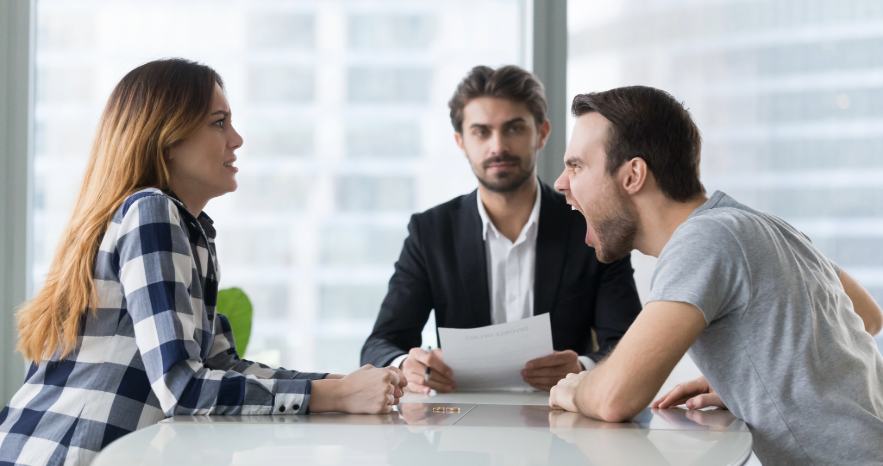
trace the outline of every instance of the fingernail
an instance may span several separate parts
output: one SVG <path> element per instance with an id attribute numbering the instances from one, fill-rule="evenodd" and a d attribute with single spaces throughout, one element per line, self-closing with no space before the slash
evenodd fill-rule
<path id="1" fill-rule="evenodd" d="M 452 387 L 450 385 L 446 385 L 448 386 L 445 386 L 445 391 L 448 392 L 452 391 Z"/>
<path id="2" fill-rule="evenodd" d="M 533 367 L 533 363 L 531 362 L 527 362 L 526 364 L 526 368 L 529 369 Z"/>
<path id="3" fill-rule="evenodd" d="M 688 409 L 692 409 L 694 405 L 694 403 L 692 399 L 691 399 L 686 402 L 686 405 Z"/>
<path id="4" fill-rule="evenodd" d="M 423 391 L 426 395 L 427 394 L 430 392 L 430 388 L 428 387 L 427 387 L 423 389 Z"/>
<path id="5" fill-rule="evenodd" d="M 528 372 L 524 369 L 522 370 L 520 371 L 522 372 L 520 372 L 523 377 L 526 376 L 526 372 Z"/>

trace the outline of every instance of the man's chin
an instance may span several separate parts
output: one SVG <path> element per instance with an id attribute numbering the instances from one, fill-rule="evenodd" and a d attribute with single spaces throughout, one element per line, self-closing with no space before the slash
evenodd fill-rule
<path id="1" fill-rule="evenodd" d="M 518 179 L 513 175 L 508 174 L 504 177 L 493 177 L 497 179 L 490 180 L 483 178 L 479 178 L 479 182 L 487 189 L 493 192 L 500 193 L 508 193 L 516 191 L 523 186 L 529 177 Z"/>
<path id="2" fill-rule="evenodd" d="M 610 254 L 600 246 L 594 246 L 596 257 L 598 261 L 604 264 L 610 264 L 618 260 L 625 258 L 631 254 L 631 250 L 625 251 L 619 251 L 613 254 Z"/>

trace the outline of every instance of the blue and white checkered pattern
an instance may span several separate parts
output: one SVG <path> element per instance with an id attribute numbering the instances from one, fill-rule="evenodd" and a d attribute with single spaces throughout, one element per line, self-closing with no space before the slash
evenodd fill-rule
<path id="1" fill-rule="evenodd" d="M 205 213 L 197 219 L 176 199 L 157 189 L 146 189 L 130 196 L 116 213 L 97 252 L 94 276 L 99 308 L 84 315 L 76 350 L 62 360 L 56 355 L 38 365 L 32 365 L 23 386 L 0 413 L 0 465 L 87 465 L 102 448 L 121 436 L 175 414 L 236 414 L 243 415 L 308 413 L 311 380 L 324 378 L 325 374 L 307 373 L 271 368 L 238 358 L 228 319 L 215 311 L 219 276 L 214 244 L 215 230 Z"/>

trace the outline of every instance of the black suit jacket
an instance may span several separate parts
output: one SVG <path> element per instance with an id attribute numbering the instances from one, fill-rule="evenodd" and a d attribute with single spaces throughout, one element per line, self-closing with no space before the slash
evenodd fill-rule
<path id="1" fill-rule="evenodd" d="M 362 349 L 361 363 L 383 366 L 421 344 L 421 334 L 431 310 L 435 309 L 437 327 L 472 328 L 492 325 L 486 251 L 482 231 L 482 223 L 477 207 L 477 190 L 410 217 L 409 231 L 373 330 Z M 611 351 L 641 310 L 629 257 L 610 264 L 602 264 L 597 260 L 594 249 L 585 244 L 586 220 L 567 204 L 563 195 L 540 181 L 541 199 L 536 249 L 534 296 L 534 314 L 550 313 L 554 350 L 569 349 L 598 361 Z M 600 351 L 593 352 L 591 329 L 596 331 Z"/>

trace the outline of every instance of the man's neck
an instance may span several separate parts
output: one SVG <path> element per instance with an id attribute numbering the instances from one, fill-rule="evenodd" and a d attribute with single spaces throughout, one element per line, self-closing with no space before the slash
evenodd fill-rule
<path id="1" fill-rule="evenodd" d="M 635 244 L 637 249 L 644 254 L 658 258 L 664 248 L 677 228 L 686 221 L 691 214 L 708 200 L 707 196 L 700 194 L 685 202 L 674 201 L 660 194 L 635 203 L 638 211 L 639 221 L 638 233 Z"/>
<path id="2" fill-rule="evenodd" d="M 531 176 L 519 189 L 506 193 L 493 192 L 479 183 L 479 195 L 490 220 L 498 231 L 512 242 L 516 241 L 525 225 L 529 219 L 535 203 L 539 184 L 536 176 Z"/>

